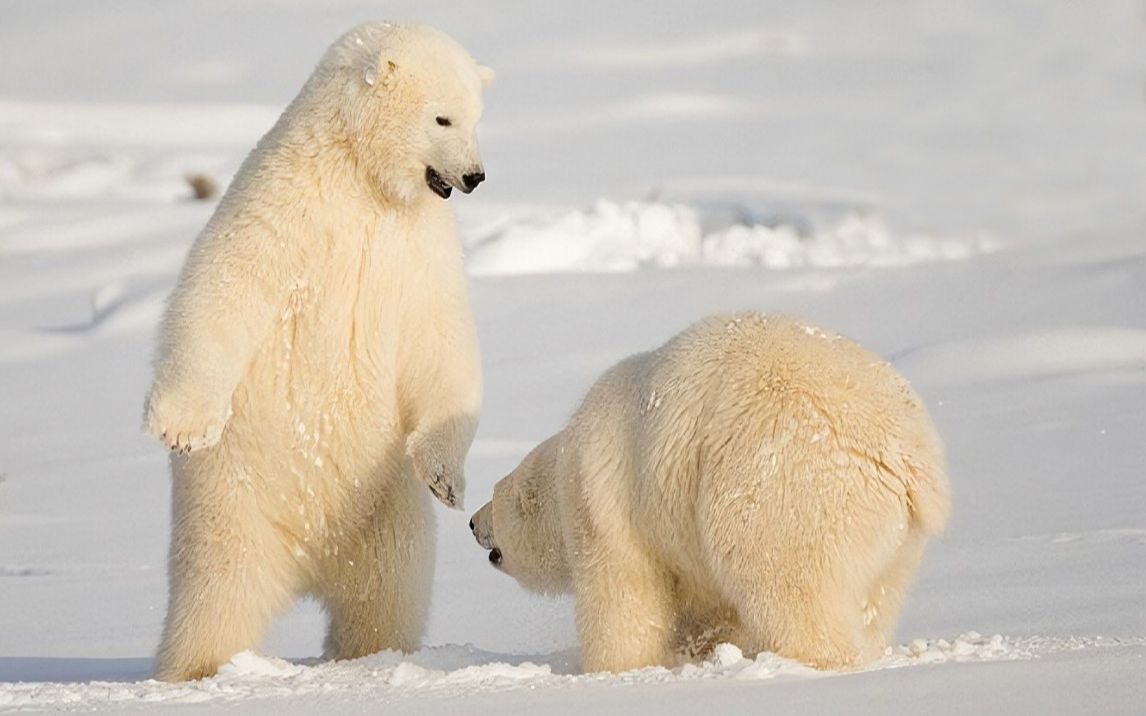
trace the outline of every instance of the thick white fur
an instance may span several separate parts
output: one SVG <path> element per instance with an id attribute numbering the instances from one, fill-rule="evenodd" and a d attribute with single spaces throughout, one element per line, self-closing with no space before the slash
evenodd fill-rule
<path id="1" fill-rule="evenodd" d="M 433 566 L 432 516 L 427 486 L 447 504 L 460 507 L 464 486 L 462 464 L 476 428 L 481 392 L 477 339 L 466 295 L 459 243 L 450 209 L 425 183 L 428 164 L 459 188 L 462 174 L 481 169 L 473 130 L 482 112 L 481 86 L 491 75 L 450 38 L 428 27 L 373 23 L 354 28 L 332 46 L 293 103 L 247 158 L 216 212 L 194 244 L 167 308 L 144 425 L 174 451 L 169 608 L 156 668 L 159 679 L 182 680 L 209 675 L 238 650 L 257 647 L 270 620 L 303 593 L 317 596 L 330 614 L 326 656 L 349 659 L 386 648 L 416 649 L 423 630 Z M 436 116 L 448 116 L 451 127 L 438 126 Z"/>
<path id="2" fill-rule="evenodd" d="M 950 505 L 942 446 L 918 397 L 890 365 L 847 339 L 788 317 L 748 313 L 704 319 L 656 350 L 630 357 L 608 371 L 593 387 L 565 429 L 538 446 L 495 490 L 493 500 L 474 515 L 474 534 L 503 570 L 528 587 L 543 592 L 573 591 L 584 669 L 617 671 L 673 661 L 727 639 L 750 652 L 771 651 L 822 668 L 852 668 L 882 653 L 927 539 L 943 527 Z"/>

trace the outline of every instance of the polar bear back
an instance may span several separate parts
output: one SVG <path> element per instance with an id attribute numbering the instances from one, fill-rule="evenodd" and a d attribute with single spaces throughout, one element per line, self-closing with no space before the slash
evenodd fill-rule
<path id="1" fill-rule="evenodd" d="M 800 522 L 810 525 L 808 510 L 824 514 L 830 522 L 849 520 L 852 512 L 864 510 L 862 486 L 877 482 L 891 502 L 902 507 L 902 523 L 915 522 L 929 535 L 940 530 L 946 520 L 947 492 L 941 444 L 920 399 L 892 366 L 851 340 L 788 316 L 743 313 L 709 318 L 696 323 L 658 349 L 623 360 L 597 382 L 571 422 L 572 435 L 579 444 L 581 490 L 600 529 L 635 531 L 682 575 L 694 574 L 703 589 L 714 543 L 721 539 L 712 527 L 727 527 L 729 521 L 773 525 Z M 819 540 L 827 526 L 811 529 Z"/>

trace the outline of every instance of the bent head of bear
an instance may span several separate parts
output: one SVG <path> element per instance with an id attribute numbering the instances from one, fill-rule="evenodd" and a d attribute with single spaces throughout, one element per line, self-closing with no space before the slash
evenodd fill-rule
<path id="1" fill-rule="evenodd" d="M 569 592 L 573 588 L 561 518 L 557 511 L 556 472 L 559 452 L 553 443 L 559 438 L 551 438 L 532 451 L 513 472 L 498 482 L 494 489 L 493 499 L 473 515 L 469 525 L 478 543 L 488 551 L 488 560 L 496 568 L 515 578 L 521 585 L 534 591 L 550 594 Z"/>
<path id="2" fill-rule="evenodd" d="M 482 90 L 493 81 L 493 70 L 477 64 L 464 48 L 446 34 L 428 26 L 379 22 L 356 27 L 335 44 L 316 76 L 321 78 L 323 66 L 333 63 L 342 97 L 335 101 L 354 164 L 387 199 L 409 204 L 431 192 L 446 200 L 454 188 L 469 194 L 486 178 L 475 132 L 483 111 Z"/>

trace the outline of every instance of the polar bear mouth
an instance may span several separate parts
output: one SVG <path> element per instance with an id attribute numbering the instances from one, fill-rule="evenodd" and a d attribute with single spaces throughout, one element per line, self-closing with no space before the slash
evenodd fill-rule
<path id="1" fill-rule="evenodd" d="M 490 549 L 488 557 L 490 563 L 496 566 L 500 566 L 502 562 L 502 555 L 501 550 L 495 547 Z"/>
<path id="2" fill-rule="evenodd" d="M 425 179 L 427 186 L 439 196 L 444 199 L 448 199 L 452 191 L 452 187 L 440 174 L 437 170 L 430 166 L 426 166 Z"/>

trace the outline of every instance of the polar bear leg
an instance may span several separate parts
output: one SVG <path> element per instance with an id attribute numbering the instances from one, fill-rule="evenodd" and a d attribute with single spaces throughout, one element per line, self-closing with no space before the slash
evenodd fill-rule
<path id="1" fill-rule="evenodd" d="M 911 581 L 922 557 L 928 537 L 920 530 L 912 529 L 904 543 L 895 553 L 869 589 L 865 609 L 865 621 L 868 627 L 870 644 L 881 653 L 894 636 L 894 629 Z"/>
<path id="2" fill-rule="evenodd" d="M 172 534 L 169 562 L 170 585 L 168 611 L 161 643 L 156 659 L 156 678 L 167 681 L 185 681 L 210 676 L 235 653 L 257 647 L 272 619 L 291 604 L 297 593 L 298 568 L 287 547 L 259 510 L 254 494 L 241 479 L 222 479 L 225 473 L 209 475 L 212 485 L 221 489 L 203 489 L 202 474 L 194 476 L 175 469 Z"/>
<path id="3" fill-rule="evenodd" d="M 739 593 L 738 610 L 740 627 L 737 642 L 748 654 L 769 651 L 823 669 L 842 669 L 858 665 L 862 659 L 864 634 L 858 601 L 849 608 L 849 599 L 835 591 L 833 581 L 805 563 L 779 573 L 752 570 L 732 579 L 733 590 Z"/>
<path id="4" fill-rule="evenodd" d="M 619 672 L 647 666 L 668 663 L 675 624 L 675 611 L 672 579 L 654 558 L 646 554 L 631 540 L 597 536 L 578 541 L 579 564 L 576 570 L 576 623 L 581 647 L 582 665 L 585 672 L 609 671 Z"/>
<path id="5" fill-rule="evenodd" d="M 329 626 L 324 648 L 324 657 L 334 659 L 353 659 L 391 648 L 411 653 L 419 648 L 428 612 L 435 558 L 433 517 L 428 489 L 412 475 L 398 475 L 380 498 L 372 519 L 360 533 L 345 535 L 336 554 L 323 561 L 315 595 L 324 603 L 329 616 Z"/>
<path id="6" fill-rule="evenodd" d="M 789 489 L 784 502 L 794 513 L 814 517 L 790 522 L 763 511 L 764 498 L 729 489 L 715 490 L 711 504 L 702 505 L 708 527 L 703 536 L 715 583 L 726 601 L 735 608 L 739 624 L 734 642 L 748 653 L 769 651 L 827 670 L 860 664 L 868 636 L 861 607 L 872 578 L 856 579 L 850 563 L 870 563 L 866 548 L 848 540 L 843 553 L 824 539 L 832 527 L 814 519 L 820 512 L 822 497 L 816 492 L 804 495 Z M 754 482 L 740 473 L 749 474 L 751 463 L 745 459 L 726 466 L 720 478 L 730 485 L 750 485 Z"/>

